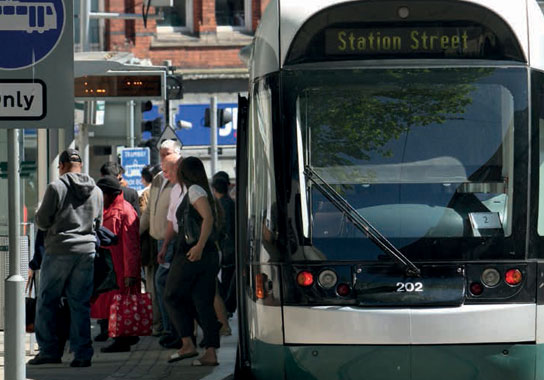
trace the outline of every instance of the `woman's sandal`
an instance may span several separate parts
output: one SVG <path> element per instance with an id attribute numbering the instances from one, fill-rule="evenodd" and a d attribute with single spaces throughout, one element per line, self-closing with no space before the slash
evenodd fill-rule
<path id="1" fill-rule="evenodd" d="M 203 361 L 199 359 L 197 359 L 192 362 L 192 366 L 218 366 L 219 364 L 217 361 L 213 362 Z"/>
<path id="2" fill-rule="evenodd" d="M 228 326 L 222 325 L 222 326 L 219 331 L 219 335 L 222 336 L 230 336 L 232 335 L 232 331 L 230 327 Z"/>
<path id="3" fill-rule="evenodd" d="M 181 354 L 178 352 L 175 353 L 171 355 L 168 361 L 168 363 L 171 363 L 179 361 L 184 359 L 191 358 L 198 356 L 198 352 L 195 352 L 197 351 L 189 353 Z"/>

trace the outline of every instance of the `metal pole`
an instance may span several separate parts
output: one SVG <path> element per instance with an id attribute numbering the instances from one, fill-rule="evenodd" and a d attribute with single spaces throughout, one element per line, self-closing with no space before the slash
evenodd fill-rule
<path id="1" fill-rule="evenodd" d="M 170 107 L 170 103 L 169 99 L 167 99 L 164 101 L 165 105 L 165 110 L 164 108 L 165 116 L 165 120 L 166 126 L 170 126 L 174 129 L 175 129 L 175 125 L 172 124 L 171 119 Z"/>
<path id="2" fill-rule="evenodd" d="M 217 167 L 218 158 L 217 141 L 217 128 L 218 130 L 217 121 L 217 97 L 213 96 L 215 97 L 211 97 L 210 118 L 210 132 L 211 134 L 210 138 L 211 152 L 211 171 L 210 176 L 212 176 L 216 173 Z"/>
<path id="3" fill-rule="evenodd" d="M 59 143 L 59 129 L 48 129 L 48 133 L 49 163 L 50 161 L 49 170 L 49 181 L 51 182 L 59 178 L 59 174 L 58 169 L 59 161 L 59 157 L 61 149 L 62 149 Z"/>
<path id="4" fill-rule="evenodd" d="M 135 101 L 132 100 L 127 102 L 127 119 L 126 117 L 127 123 L 126 127 L 127 129 L 127 147 L 134 147 L 135 139 L 134 123 L 135 117 L 135 111 L 134 109 L 135 105 Z"/>
<path id="5" fill-rule="evenodd" d="M 90 50 L 89 37 L 90 22 L 89 22 L 91 10 L 91 0 L 80 0 L 80 44 L 82 53 Z"/>
<path id="6" fill-rule="evenodd" d="M 38 191 L 38 200 L 43 198 L 48 181 L 47 169 L 48 165 L 47 144 L 47 129 L 42 128 L 37 130 L 37 161 Z"/>
<path id="7" fill-rule="evenodd" d="M 90 159 L 89 152 L 89 127 L 93 122 L 96 106 L 96 101 L 84 101 L 84 117 L 83 122 L 80 127 L 80 133 L 79 131 L 80 139 L 80 144 L 79 149 L 82 156 L 83 164 L 82 169 L 82 173 L 89 174 Z M 64 144 L 61 149 L 65 149 Z"/>
<path id="8" fill-rule="evenodd" d="M 26 380 L 25 353 L 25 328 L 24 291 L 25 281 L 20 273 L 21 258 L 20 253 L 20 184 L 19 143 L 19 129 L 8 129 L 8 183 L 9 237 L 9 276 L 5 281 L 5 340 L 4 344 L 5 352 L 5 379 L 16 380 Z"/>

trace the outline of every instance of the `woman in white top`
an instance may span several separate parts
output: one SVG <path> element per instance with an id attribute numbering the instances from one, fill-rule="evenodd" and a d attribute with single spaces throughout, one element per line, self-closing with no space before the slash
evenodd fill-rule
<path id="1" fill-rule="evenodd" d="M 195 157 L 188 157 L 183 159 L 177 170 L 178 183 L 187 187 L 187 193 L 176 212 L 179 230 L 176 251 L 167 280 L 164 301 L 173 325 L 182 338 L 182 348 L 171 356 L 169 362 L 176 361 L 197 356 L 196 348 L 192 340 L 195 316 L 203 330 L 205 353 L 198 359 L 193 361 L 193 365 L 213 366 L 218 364 L 216 350 L 219 346 L 219 332 L 220 324 L 217 319 L 213 304 L 216 288 L 216 278 L 219 268 L 219 260 L 214 231 L 218 230 L 216 223 L 222 216 L 211 193 L 206 173 L 201 160 Z"/>

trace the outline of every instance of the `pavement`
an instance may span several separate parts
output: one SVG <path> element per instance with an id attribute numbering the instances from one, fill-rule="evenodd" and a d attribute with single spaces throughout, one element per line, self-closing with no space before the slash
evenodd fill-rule
<path id="1" fill-rule="evenodd" d="M 221 347 L 218 351 L 219 366 L 213 367 L 191 367 L 192 359 L 183 360 L 175 363 L 167 363 L 168 358 L 176 350 L 163 348 L 159 345 L 157 337 L 141 337 L 139 343 L 133 346 L 131 351 L 126 353 L 101 353 L 100 348 L 110 344 L 111 340 L 93 343 L 95 353 L 92 360 L 92 366 L 85 368 L 73 368 L 69 366 L 73 356 L 67 350 L 64 355 L 62 364 L 50 364 L 35 366 L 26 365 L 26 380 L 119 380 L 123 379 L 136 380 L 221 380 L 232 378 L 235 363 L 237 340 L 237 321 L 235 316 L 230 321 L 232 336 L 221 337 Z M 26 334 L 26 362 L 34 356 L 38 347 L 32 334 Z M 3 330 L 0 334 L 0 379 L 11 380 L 4 377 L 4 335 Z M 93 324 L 91 335 L 98 335 L 99 327 Z M 201 330 L 198 337 L 202 337 Z M 198 350 L 203 353 L 203 348 Z"/>

